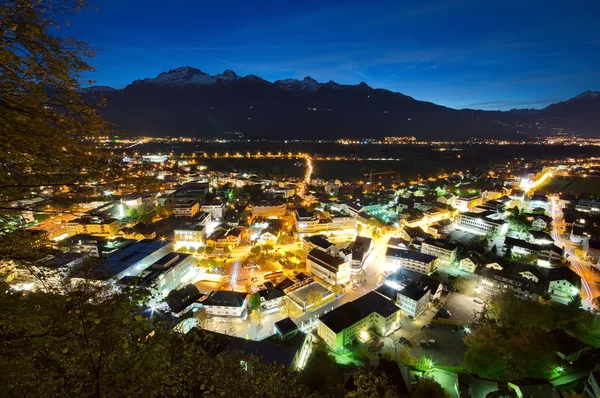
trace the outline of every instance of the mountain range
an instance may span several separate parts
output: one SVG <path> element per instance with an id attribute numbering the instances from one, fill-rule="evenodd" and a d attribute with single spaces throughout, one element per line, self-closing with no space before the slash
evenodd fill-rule
<path id="1" fill-rule="evenodd" d="M 210 75 L 192 67 L 181 67 L 160 74 L 156 77 L 137 80 L 120 90 L 105 86 L 94 86 L 83 89 L 83 98 L 93 103 L 104 97 L 107 104 L 100 112 L 120 129 L 134 135 L 157 136 L 187 136 L 210 137 L 221 136 L 227 132 L 239 132 L 246 138 L 289 139 L 327 139 L 360 137 L 379 138 L 387 136 L 412 136 L 426 140 L 458 140 L 472 137 L 491 138 L 514 138 L 524 135 L 537 136 L 554 133 L 561 130 L 591 136 L 600 135 L 600 91 L 587 91 L 569 100 L 551 105 L 541 110 L 518 109 L 505 112 L 464 109 L 458 110 L 415 99 L 397 92 L 374 88 L 363 82 L 357 85 L 342 85 L 332 81 L 321 83 L 312 78 L 279 80 L 271 82 L 254 75 L 240 76 L 230 69 L 216 75 Z"/>

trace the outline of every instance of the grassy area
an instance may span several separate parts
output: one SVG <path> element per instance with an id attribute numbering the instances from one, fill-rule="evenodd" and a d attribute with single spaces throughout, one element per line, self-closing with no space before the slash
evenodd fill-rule
<path id="1" fill-rule="evenodd" d="M 550 178 L 541 186 L 536 191 L 547 193 L 556 193 L 560 192 L 564 194 L 575 195 L 588 194 L 594 196 L 600 196 L 600 179 L 592 177 L 581 177 L 559 176 L 555 176 Z"/>

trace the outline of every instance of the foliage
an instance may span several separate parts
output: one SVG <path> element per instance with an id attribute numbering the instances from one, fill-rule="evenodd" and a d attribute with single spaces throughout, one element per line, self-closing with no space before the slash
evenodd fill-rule
<path id="1" fill-rule="evenodd" d="M 36 189 L 43 185 L 48 188 L 68 186 L 72 192 L 84 187 L 83 182 L 100 180 L 104 176 L 117 171 L 105 155 L 96 151 L 93 145 L 79 142 L 80 135 L 85 134 L 89 136 L 105 134 L 109 131 L 107 124 L 98 116 L 97 110 L 84 103 L 79 91 L 82 75 L 94 69 L 84 60 L 94 55 L 94 51 L 86 44 L 69 36 L 67 19 L 85 6 L 78 0 L 51 0 L 40 2 L 28 0 L 14 0 L 0 3 L 0 66 L 0 165 L 0 210 L 12 214 L 24 210 L 19 207 L 12 208 L 9 203 L 17 199 L 48 196 Z M 5 227 L 5 217 L 0 217 L 0 231 Z M 52 33 L 61 28 L 64 33 L 59 36 Z"/>
<path id="2" fill-rule="evenodd" d="M 291 317 L 294 313 L 296 310 L 296 306 L 291 300 L 289 297 L 284 297 L 284 298 L 281 302 L 279 308 L 280 313 L 284 316 L 287 317 Z"/>
<path id="3" fill-rule="evenodd" d="M 582 305 L 582 299 L 580 295 L 578 294 L 574 294 L 568 303 L 567 306 L 572 309 L 580 309 Z"/>
<path id="4" fill-rule="evenodd" d="M 466 369 L 483 377 L 498 380 L 502 380 L 530 378 L 548 378 L 554 365 L 554 357 L 555 349 L 552 342 L 547 339 L 544 330 L 537 328 L 526 328 L 510 332 L 488 326 L 482 326 L 475 329 L 465 337 L 464 341 L 468 348 L 464 356 L 463 362 Z"/>
<path id="5" fill-rule="evenodd" d="M 215 247 L 210 246 L 206 246 L 204 249 L 205 254 L 209 255 L 213 253 L 215 249 L 213 248 Z"/>
<path id="6" fill-rule="evenodd" d="M 376 376 L 365 372 L 355 373 L 353 377 L 354 385 L 354 389 L 346 394 L 346 398 L 377 398 L 381 397 L 388 398 L 394 398 L 399 396 L 392 386 L 384 376 Z"/>
<path id="7" fill-rule="evenodd" d="M 262 249 L 260 249 L 262 248 L 258 245 L 251 247 L 250 252 L 254 255 L 259 255 Z"/>
<path id="8" fill-rule="evenodd" d="M 249 299 L 249 304 L 251 309 L 255 309 L 259 307 L 261 303 L 260 297 L 258 293 L 254 293 L 256 294 L 252 294 Z"/>
<path id="9" fill-rule="evenodd" d="M 317 303 L 323 298 L 322 293 L 316 290 L 312 290 L 308 292 L 306 297 L 306 301 L 308 305 Z"/>
<path id="10" fill-rule="evenodd" d="M 202 307 L 197 310 L 194 314 L 194 318 L 196 319 L 196 326 L 200 328 L 204 328 L 206 325 L 206 323 L 210 317 L 210 315 L 207 311 L 206 308 Z"/>
<path id="11" fill-rule="evenodd" d="M 442 386 L 432 378 L 427 377 L 423 377 L 418 380 L 415 386 L 411 395 L 411 397 L 416 398 L 449 398 L 450 396 L 448 392 L 444 390 Z"/>
<path id="12" fill-rule="evenodd" d="M 343 371 L 336 363 L 333 357 L 329 353 L 327 348 L 322 341 L 318 341 L 313 346 L 313 352 L 300 376 L 300 381 L 311 390 L 326 396 L 344 396 L 344 391 L 343 386 L 344 378 Z"/>
<path id="13" fill-rule="evenodd" d="M 262 326 L 262 322 L 265 318 L 266 316 L 264 312 L 259 308 L 255 308 L 250 314 L 250 318 L 252 322 L 256 323 L 259 328 L 263 327 Z"/>

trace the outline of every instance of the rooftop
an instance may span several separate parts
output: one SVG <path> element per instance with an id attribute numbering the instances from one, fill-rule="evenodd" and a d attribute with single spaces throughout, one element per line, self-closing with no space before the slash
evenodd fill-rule
<path id="1" fill-rule="evenodd" d="M 331 256 L 328 254 L 318 249 L 312 248 L 308 254 L 307 259 L 317 263 L 327 269 L 333 272 L 338 272 L 341 265 L 345 263 L 343 259 L 336 257 Z"/>
<path id="2" fill-rule="evenodd" d="M 437 259 L 435 258 L 437 257 L 415 251 L 399 249 L 391 247 L 388 247 L 386 251 L 386 256 L 407 259 L 423 263 L 428 264 Z"/>
<path id="3" fill-rule="evenodd" d="M 239 307 L 243 306 L 247 297 L 248 293 L 244 292 L 240 292 L 223 290 L 217 290 L 210 293 L 203 305 L 212 306 Z"/>

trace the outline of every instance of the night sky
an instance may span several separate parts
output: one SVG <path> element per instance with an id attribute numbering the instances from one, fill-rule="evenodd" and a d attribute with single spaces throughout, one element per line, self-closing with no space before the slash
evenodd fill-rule
<path id="1" fill-rule="evenodd" d="M 136 79 L 155 76 L 161 72 L 181 66 L 193 66 L 213 75 L 230 68 L 240 75 L 255 74 L 269 80 L 310 76 L 320 81 L 334 80 L 343 84 L 355 84 L 364 81 L 373 87 L 390 89 L 424 100 L 456 108 L 503 109 L 530 107 L 537 108 L 572 97 L 588 89 L 600 90 L 600 0 L 553 1 L 488 1 L 474 0 L 363 2 L 339 1 L 180 1 L 96 0 L 97 11 L 89 10 L 71 19 L 72 27 L 67 31 L 88 42 L 101 51 L 91 63 L 99 70 L 90 76 L 98 84 L 121 88 Z"/>

